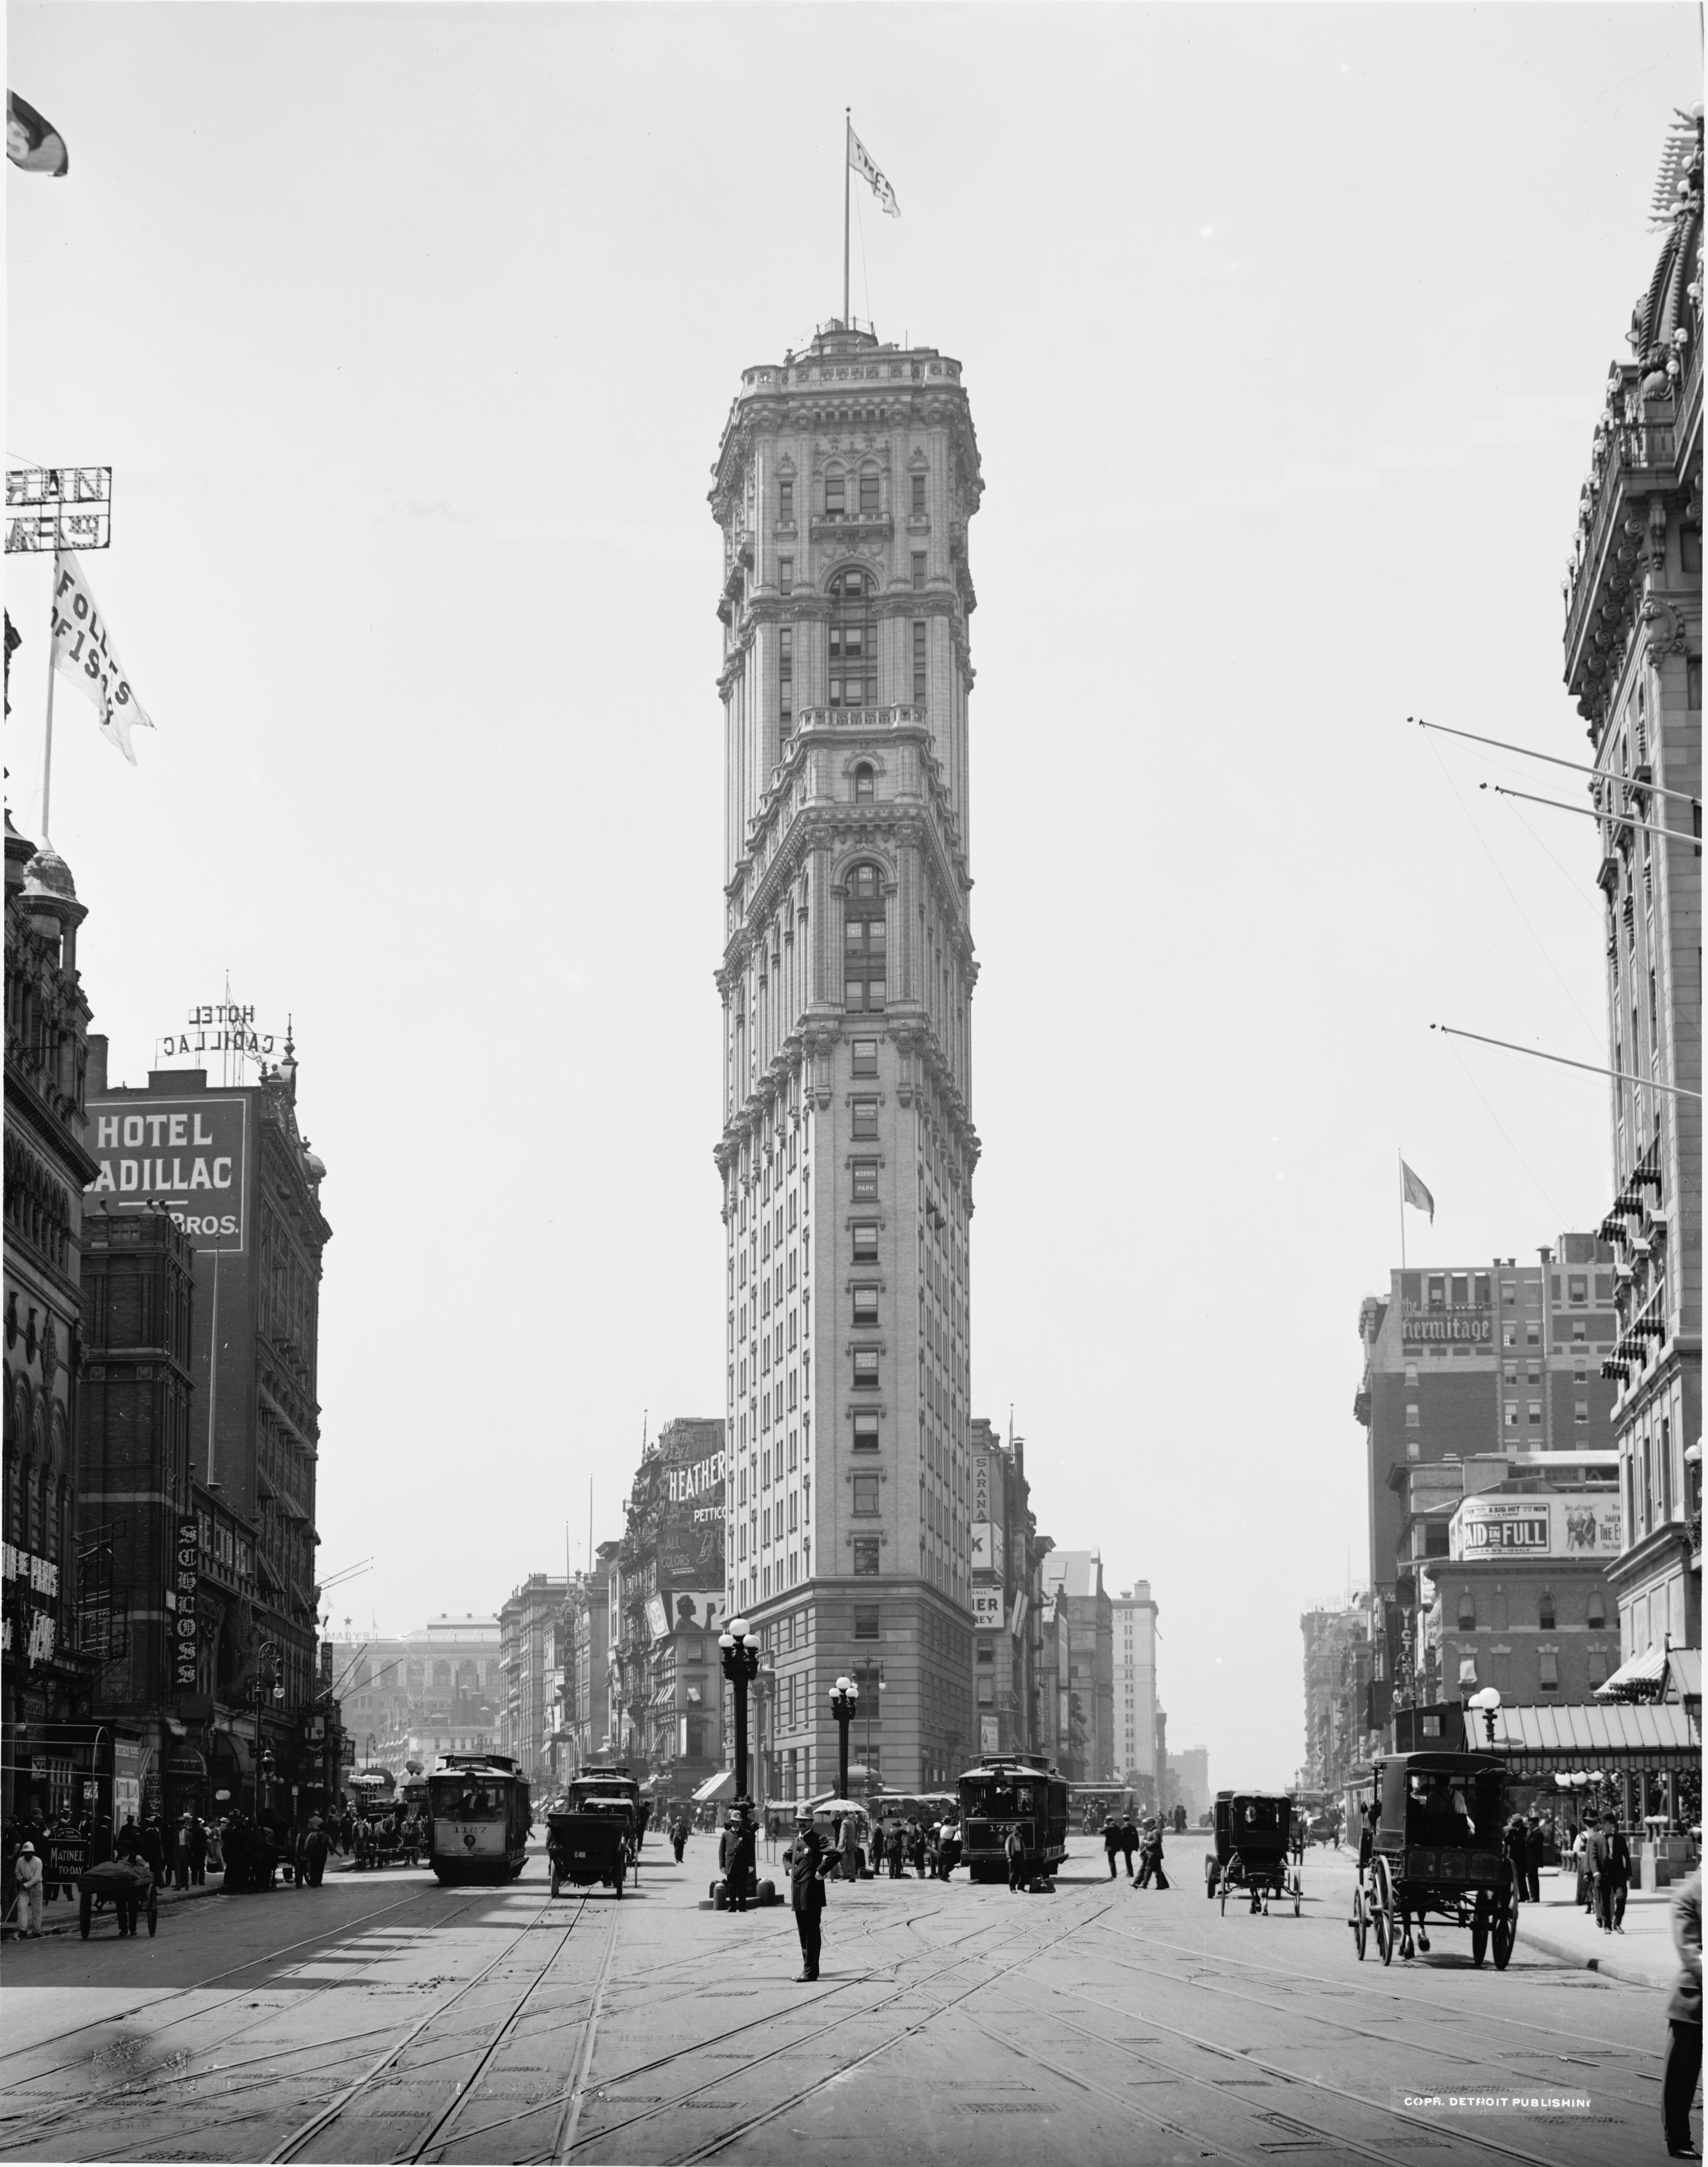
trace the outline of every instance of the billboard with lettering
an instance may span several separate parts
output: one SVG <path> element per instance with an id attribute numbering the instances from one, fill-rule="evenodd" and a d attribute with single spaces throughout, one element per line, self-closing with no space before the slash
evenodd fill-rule
<path id="1" fill-rule="evenodd" d="M 693 1591 L 721 1586 L 724 1578 L 724 1522 L 728 1453 L 720 1447 L 694 1457 L 669 1460 L 660 1470 L 663 1494 L 656 1563 L 656 1581 L 660 1589 Z"/>
<path id="2" fill-rule="evenodd" d="M 1450 1557 L 1459 1560 L 1514 1556 L 1610 1558 L 1619 1555 L 1621 1546 L 1621 1514 L 1617 1496 L 1599 1493 L 1578 1498 L 1561 1496 L 1485 1494 L 1467 1498 L 1453 1513 L 1449 1533 Z"/>
<path id="3" fill-rule="evenodd" d="M 245 1209 L 249 1103 L 241 1094 L 199 1093 L 181 1097 L 135 1096 L 90 1100 L 85 1143 L 98 1169 L 85 1192 L 85 1211 L 116 1211 L 165 1208 L 184 1230 L 195 1250 L 241 1253 L 247 1247 Z"/>

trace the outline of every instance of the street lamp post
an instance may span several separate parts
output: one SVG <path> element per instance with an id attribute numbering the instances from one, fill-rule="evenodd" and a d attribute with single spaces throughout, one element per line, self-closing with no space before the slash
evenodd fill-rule
<path id="1" fill-rule="evenodd" d="M 846 1799 L 848 1795 L 849 1772 L 849 1726 L 857 1711 L 859 1695 L 858 1687 L 846 1675 L 838 1677 L 829 1695 L 830 1712 L 839 1728 L 839 1768 L 838 1798 Z"/>
<path id="2" fill-rule="evenodd" d="M 1490 1685 L 1470 1697 L 1467 1705 L 1479 1710 L 1483 1716 L 1488 1746 L 1492 1749 L 1494 1743 L 1496 1714 L 1502 1704 L 1502 1698 L 1498 1688 Z"/>
<path id="3" fill-rule="evenodd" d="M 746 1838 L 753 1812 L 748 1787 L 747 1692 L 759 1669 L 759 1650 L 748 1643 L 749 1623 L 745 1618 L 730 1619 L 719 1640 L 724 1677 L 731 1682 L 734 1701 L 736 1795 L 733 1804 L 736 1825 L 736 1872 L 750 1877 Z M 751 1891 L 744 1889 L 739 1892 L 742 1901 Z"/>

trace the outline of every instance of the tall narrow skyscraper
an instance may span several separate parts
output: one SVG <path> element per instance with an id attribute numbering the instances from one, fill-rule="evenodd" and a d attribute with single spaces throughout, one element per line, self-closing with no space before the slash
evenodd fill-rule
<path id="1" fill-rule="evenodd" d="M 826 1693 L 846 1672 L 862 1688 L 850 1756 L 897 1788 L 942 1784 L 977 1747 L 972 1698 L 968 1477 L 968 1236 L 978 1142 L 970 1106 L 970 999 L 976 972 L 968 918 L 968 619 L 974 606 L 966 535 L 982 491 L 977 443 L 958 363 L 929 347 L 899 348 L 833 321 L 800 353 L 745 371 L 722 437 L 710 501 L 724 538 L 723 701 L 725 739 L 724 1105 L 718 1148 L 727 1239 L 728 1595 L 773 1657 L 758 1730 L 766 1796 L 803 1796 L 835 1780 L 836 1740 Z"/>

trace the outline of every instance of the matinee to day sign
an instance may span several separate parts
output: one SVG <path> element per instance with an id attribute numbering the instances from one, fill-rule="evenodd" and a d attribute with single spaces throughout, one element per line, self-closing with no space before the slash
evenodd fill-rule
<path id="1" fill-rule="evenodd" d="M 197 1094 L 182 1098 L 90 1101 L 86 1143 L 98 1166 L 97 1178 L 85 1190 L 85 1211 L 128 1211 L 164 1206 L 199 1251 L 241 1252 L 245 1248 L 244 1202 L 248 1107 L 241 1095 Z"/>

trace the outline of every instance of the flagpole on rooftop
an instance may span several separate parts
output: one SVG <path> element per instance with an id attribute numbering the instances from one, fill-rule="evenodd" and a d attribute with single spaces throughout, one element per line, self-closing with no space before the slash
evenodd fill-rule
<path id="1" fill-rule="evenodd" d="M 45 844 L 50 841 L 50 814 L 55 680 L 56 673 L 55 648 L 54 620 L 56 616 L 56 603 L 50 602 L 48 650 L 48 670 L 42 787 L 41 821 L 42 834 Z"/>
<path id="2" fill-rule="evenodd" d="M 1406 1267 L 1404 1209 L 1405 1211 L 1405 1198 L 1404 1163 L 1402 1147 L 1397 1147 L 1397 1157 L 1400 1178 L 1400 1194 L 1401 1212 L 1400 1217 L 1402 1265 L 1403 1272 Z"/>
<path id="3" fill-rule="evenodd" d="M 844 239 L 844 301 L 843 329 L 849 329 L 850 284 L 850 228 L 851 107 L 845 108 L 845 142 L 844 162 L 845 198 Z"/>

